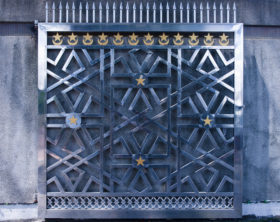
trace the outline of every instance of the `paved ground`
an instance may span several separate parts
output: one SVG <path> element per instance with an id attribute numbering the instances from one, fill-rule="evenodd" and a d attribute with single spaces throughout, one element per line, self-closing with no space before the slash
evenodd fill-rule
<path id="1" fill-rule="evenodd" d="M 91 219 L 87 220 L 82 219 L 78 220 L 60 219 L 47 219 L 46 222 L 60 222 L 58 221 L 65 222 L 83 221 L 104 222 L 174 222 L 179 221 L 210 222 L 214 221 L 223 222 L 259 222 L 257 221 L 266 222 L 280 222 L 280 202 L 273 202 L 269 203 L 268 202 L 264 203 L 244 203 L 242 212 L 244 216 L 240 219 L 228 219 L 208 220 L 204 219 L 204 220 L 195 219 L 183 220 L 185 219 L 177 220 L 144 220 L 130 220 L 132 219 L 124 220 L 120 219 L 116 220 L 95 220 Z M 30 205 L 0 205 L 0 222 L 4 221 L 37 222 L 42 222 L 42 220 L 35 219 L 33 218 L 37 218 L 38 212 L 38 207 L 35 203 Z"/>
<path id="2" fill-rule="evenodd" d="M 210 220 L 205 220 L 193 219 L 185 220 L 187 219 L 175 220 L 87 220 L 85 221 L 101 222 L 178 222 L 186 221 L 188 222 L 192 221 L 197 222 L 211 222 L 215 221 L 222 222 L 261 222 L 280 222 L 280 217 L 276 218 L 264 218 L 248 217 L 244 217 L 241 219 L 228 219 Z M 66 222 L 73 222 L 78 220 L 63 220 L 53 219 L 51 220 L 46 220 L 49 222 L 57 222 L 61 221 Z M 86 220 L 82 220 L 84 221 Z"/>
<path id="3" fill-rule="evenodd" d="M 49 219 L 45 221 L 48 222 L 77 222 L 82 221 L 91 222 L 89 221 L 96 222 L 184 222 L 182 221 L 191 222 L 211 222 L 215 221 L 220 222 L 280 222 L 280 217 L 265 217 L 260 218 L 256 217 L 247 216 L 240 219 L 229 219 L 205 220 L 195 219 L 191 219 L 185 220 L 187 219 L 175 220 L 75 220 L 55 219 Z M 42 222 L 42 220 L 9 220 L 9 222 Z"/>
<path id="4" fill-rule="evenodd" d="M 266 218 L 248 217 L 247 216 L 240 219 L 229 219 L 209 220 L 205 220 L 193 219 L 185 220 L 187 219 L 177 220 L 72 220 L 56 219 L 46 220 L 46 222 L 68 222 L 83 221 L 90 222 L 88 221 L 97 222 L 184 222 L 182 221 L 191 222 L 211 222 L 215 221 L 222 222 L 280 222 L 280 217 L 276 218 L 277 217 L 271 218 Z M 33 220 L 30 222 L 42 222 L 38 220 L 37 220 Z M 25 220 L 23 222 L 28 222 L 31 220 Z"/>

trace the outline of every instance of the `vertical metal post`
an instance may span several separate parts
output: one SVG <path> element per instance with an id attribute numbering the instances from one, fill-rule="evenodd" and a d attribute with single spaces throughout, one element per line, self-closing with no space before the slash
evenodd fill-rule
<path id="1" fill-rule="evenodd" d="M 221 1 L 220 6 L 220 23 L 223 23 L 223 6 Z"/>
<path id="2" fill-rule="evenodd" d="M 127 1 L 126 8 L 126 23 L 129 23 L 129 4 Z"/>
<path id="3" fill-rule="evenodd" d="M 146 9 L 146 23 L 149 23 L 149 2 L 147 2 Z"/>
<path id="4" fill-rule="evenodd" d="M 180 23 L 183 23 L 183 5 L 181 1 L 180 4 Z"/>
<path id="5" fill-rule="evenodd" d="M 121 1 L 120 6 L 120 15 L 119 19 L 120 23 L 122 23 L 123 11 L 123 5 Z"/>
<path id="6" fill-rule="evenodd" d="M 54 24 L 55 20 L 55 2 L 53 2 L 52 7 L 52 21 Z"/>
<path id="7" fill-rule="evenodd" d="M 102 23 L 102 5 L 100 1 L 99 6 L 99 23 Z"/>
<path id="8" fill-rule="evenodd" d="M 109 23 L 109 4 L 107 0 L 106 7 L 106 23 Z"/>
<path id="9" fill-rule="evenodd" d="M 227 23 L 230 23 L 230 10 L 229 1 L 227 4 Z"/>
<path id="10" fill-rule="evenodd" d="M 156 23 L 156 4 L 154 1 L 153 8 L 153 23 Z"/>
<path id="11" fill-rule="evenodd" d="M 136 5 L 134 1 L 133 6 L 133 23 L 136 23 Z"/>
<path id="12" fill-rule="evenodd" d="M 62 23 L 62 4 L 60 0 L 59 7 L 59 23 Z"/>
<path id="13" fill-rule="evenodd" d="M 214 1 L 213 8 L 213 23 L 216 23 L 216 5 Z"/>
<path id="14" fill-rule="evenodd" d="M 70 22 L 69 21 L 69 5 L 67 1 L 66 6 L 66 23 Z"/>
<path id="15" fill-rule="evenodd" d="M 196 4 L 194 1 L 193 8 L 193 23 L 196 23 Z"/>
<path id="16" fill-rule="evenodd" d="M 72 23 L 75 23 L 75 5 L 73 1 L 72 6 Z"/>
<path id="17" fill-rule="evenodd" d="M 210 23 L 210 8 L 209 3 L 208 1 L 206 6 L 207 14 L 207 23 Z"/>
<path id="18" fill-rule="evenodd" d="M 116 5 L 114 1 L 113 3 L 113 23 L 117 22 L 116 21 Z"/>
<path id="19" fill-rule="evenodd" d="M 173 23 L 176 23 L 176 4 L 174 0 L 173 9 Z"/>
<path id="20" fill-rule="evenodd" d="M 45 16 L 45 22 L 48 23 L 48 3 L 46 0 L 45 11 L 46 16 L 45 14 L 46 18 Z"/>
<path id="21" fill-rule="evenodd" d="M 93 1 L 92 8 L 92 23 L 95 23 L 96 19 L 95 20 L 96 16 L 95 9 L 96 9 L 95 4 Z"/>
<path id="22" fill-rule="evenodd" d="M 169 23 L 169 5 L 167 1 L 166 10 L 166 22 Z"/>
<path id="23" fill-rule="evenodd" d="M 79 10 L 79 23 L 82 23 L 82 4 L 80 1 Z"/>
<path id="24" fill-rule="evenodd" d="M 160 23 L 164 22 L 163 21 L 162 18 L 163 20 L 162 16 L 163 18 L 163 6 L 161 1 L 160 3 L 160 7 L 159 5 L 160 9 Z"/>
<path id="25" fill-rule="evenodd" d="M 141 1 L 139 9 L 140 9 L 140 13 L 139 18 L 140 16 L 139 21 L 141 24 L 143 21 L 143 5 L 142 1 Z"/>
<path id="26" fill-rule="evenodd" d="M 188 1 L 187 4 L 187 23 L 190 23 L 190 6 Z"/>
<path id="27" fill-rule="evenodd" d="M 89 15 L 89 6 L 87 1 L 86 3 L 86 23 L 90 22 L 89 21 L 88 19 Z"/>
<path id="28" fill-rule="evenodd" d="M 233 6 L 233 22 L 236 23 L 236 5 L 234 1 Z"/>
<path id="29" fill-rule="evenodd" d="M 203 5 L 201 1 L 200 6 L 200 23 L 203 23 Z"/>

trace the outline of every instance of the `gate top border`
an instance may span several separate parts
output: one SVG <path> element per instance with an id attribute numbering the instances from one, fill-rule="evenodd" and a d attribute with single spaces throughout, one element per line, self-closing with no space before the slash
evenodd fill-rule
<path id="1" fill-rule="evenodd" d="M 142 1 L 139 3 L 133 3 L 133 5 L 127 1 L 125 7 L 122 1 L 117 5 L 115 1 L 111 3 L 106 2 L 106 5 L 100 0 L 98 7 L 95 5 L 95 1 L 86 2 L 85 4 L 81 2 L 73 3 L 71 8 L 69 7 L 68 0 L 65 5 L 65 9 L 61 2 L 57 6 L 54 0 L 50 9 L 47 1 L 45 7 L 45 22 L 48 23 L 51 15 L 51 23 L 75 23 L 78 16 L 77 22 L 81 23 L 147 23 L 205 23 L 236 23 L 236 15 L 237 9 L 234 1 L 231 6 L 228 1 L 225 8 L 222 2 L 216 8 L 216 2 L 211 3 L 211 7 L 208 1 L 206 4 L 201 2 L 198 6 L 195 1 L 184 3 L 176 4 L 176 2 L 172 5 L 167 2 L 165 7 L 161 1 L 159 3 L 147 1 L 145 6 Z M 116 17 L 117 13 L 119 15 L 117 21 Z M 55 18 L 57 14 L 59 18 Z M 103 8 L 105 9 L 105 14 L 104 12 Z"/>
<path id="2" fill-rule="evenodd" d="M 163 32 L 161 31 L 170 32 L 209 32 L 207 31 L 216 32 L 234 32 L 237 34 L 238 30 L 243 29 L 243 23 L 238 23 L 232 24 L 234 23 L 224 24 L 209 24 L 205 23 L 199 24 L 191 24 L 185 23 L 171 24 L 151 23 L 147 24 L 143 23 L 138 23 L 132 26 L 128 24 L 122 23 L 124 24 L 115 24 L 107 23 L 109 24 L 104 23 L 100 24 L 87 24 L 83 23 L 79 24 L 78 23 L 74 24 L 58 23 L 39 23 L 38 25 L 39 29 L 49 32 L 55 32 L 59 31 L 68 32 L 77 32 L 79 31 L 84 32 L 88 31 L 101 32 L 125 32 L 129 31 L 138 32 Z"/>

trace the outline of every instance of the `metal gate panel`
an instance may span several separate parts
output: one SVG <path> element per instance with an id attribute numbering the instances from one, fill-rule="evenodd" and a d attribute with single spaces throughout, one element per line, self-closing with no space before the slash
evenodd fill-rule
<path id="1" fill-rule="evenodd" d="M 243 60 L 243 24 L 237 24 L 129 24 L 61 24 L 39 23 L 38 32 L 39 109 L 41 126 L 41 135 L 39 153 L 39 177 L 38 196 L 40 217 L 49 218 L 227 218 L 241 216 L 242 193 L 241 177 L 242 173 Z"/>

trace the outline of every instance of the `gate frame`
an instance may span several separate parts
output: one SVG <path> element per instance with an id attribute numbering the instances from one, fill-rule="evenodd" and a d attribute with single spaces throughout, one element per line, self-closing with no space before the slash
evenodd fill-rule
<path id="1" fill-rule="evenodd" d="M 38 100 L 39 122 L 38 165 L 38 214 L 39 218 L 83 218 L 106 219 L 120 218 L 135 219 L 199 218 L 240 218 L 242 215 L 242 171 L 243 123 L 243 23 L 213 24 L 163 24 L 157 23 L 153 24 L 149 23 L 144 23 L 131 25 L 127 24 L 96 24 L 62 24 L 38 23 Z M 46 121 L 47 69 L 47 36 L 48 32 L 130 32 L 190 32 L 234 32 L 234 103 L 234 177 L 234 196 L 233 209 L 201 210 L 197 209 L 183 210 L 156 210 L 152 209 L 144 210 L 97 210 L 79 210 L 61 210 L 47 209 L 46 204 L 46 156 Z M 206 49 L 212 47 L 206 46 L 197 46 Z M 142 217 L 145 212 L 145 218 Z M 189 46 L 190 49 L 195 47 Z"/>

